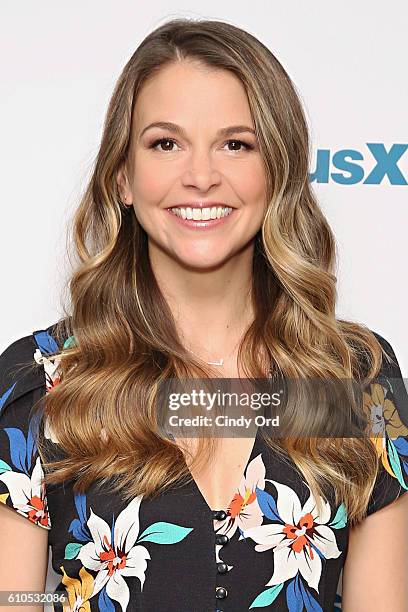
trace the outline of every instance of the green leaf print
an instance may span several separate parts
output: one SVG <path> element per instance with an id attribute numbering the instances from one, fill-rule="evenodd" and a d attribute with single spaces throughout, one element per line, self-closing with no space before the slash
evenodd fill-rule
<path id="1" fill-rule="evenodd" d="M 284 586 L 284 582 L 267 589 L 259 594 L 252 603 L 249 609 L 259 607 L 264 607 L 268 606 L 275 601 L 275 600 Z"/>
<path id="2" fill-rule="evenodd" d="M 191 532 L 193 528 L 187 528 L 174 524 L 160 521 L 149 526 L 140 536 L 137 541 L 138 544 L 142 541 L 148 541 L 160 544 L 171 544 L 179 542 L 187 536 Z"/>
<path id="3" fill-rule="evenodd" d="M 347 523 L 347 516 L 346 509 L 344 503 L 342 503 L 338 508 L 335 516 L 333 520 L 333 521 L 328 524 L 331 527 L 335 529 L 340 529 L 345 527 Z"/>
<path id="4" fill-rule="evenodd" d="M 64 557 L 66 559 L 72 559 L 76 558 L 79 552 L 83 545 L 79 543 L 70 543 L 66 545 Z"/>

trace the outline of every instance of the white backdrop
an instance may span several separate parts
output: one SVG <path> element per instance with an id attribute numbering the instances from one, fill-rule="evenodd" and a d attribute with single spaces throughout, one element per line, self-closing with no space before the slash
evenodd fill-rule
<path id="1" fill-rule="evenodd" d="M 408 343 L 406 269 L 407 257 L 408 195 L 408 92 L 406 75 L 408 8 L 401 0 L 386 3 L 364 0 L 337 5 L 321 0 L 307 3 L 291 0 L 285 2 L 190 0 L 174 4 L 165 0 L 146 3 L 127 0 L 114 0 L 58 3 L 48 0 L 38 2 L 2 0 L 0 11 L 0 79 L 1 181 L 2 189 L 0 254 L 2 287 L 0 339 L 0 351 L 17 338 L 54 323 L 61 315 L 59 294 L 65 278 L 65 224 L 76 205 L 97 150 L 106 106 L 120 71 L 144 36 L 169 18 L 179 16 L 224 19 L 251 32 L 275 53 L 299 89 L 310 125 L 314 153 L 311 174 L 319 157 L 319 181 L 312 184 L 337 238 L 339 254 L 338 281 L 338 315 L 365 324 L 391 341 L 404 375 L 408 377 Z"/>

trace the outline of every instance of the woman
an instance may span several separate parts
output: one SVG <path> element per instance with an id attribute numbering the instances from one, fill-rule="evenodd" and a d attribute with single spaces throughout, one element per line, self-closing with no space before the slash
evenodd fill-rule
<path id="1" fill-rule="evenodd" d="M 70 282 L 71 303 L 60 322 L 16 340 L 1 355 L 1 527 L 2 539 L 1 590 L 44 590 L 49 542 L 54 570 L 62 575 L 58 591 L 67 594 L 66 610 L 238 611 L 256 608 L 287 611 L 333 610 L 338 582 L 343 570 L 343 611 L 389 610 L 406 612 L 408 560 L 408 444 L 408 401 L 395 355 L 387 340 L 363 326 L 335 318 L 335 241 L 308 183 L 308 135 L 302 108 L 292 82 L 274 55 L 252 35 L 225 22 L 180 20 L 167 21 L 144 40 L 124 68 L 111 99 L 93 175 L 75 216 L 73 234 L 79 260 Z M 296 379 L 356 379 L 364 385 L 364 414 L 378 418 L 370 436 L 349 438 L 255 436 L 189 439 L 167 436 L 157 425 L 158 384 L 172 377 L 267 378 L 277 374 Z M 305 429 L 316 415 L 298 412 L 296 422 Z M 332 412 L 329 419 L 335 426 L 339 415 Z"/>

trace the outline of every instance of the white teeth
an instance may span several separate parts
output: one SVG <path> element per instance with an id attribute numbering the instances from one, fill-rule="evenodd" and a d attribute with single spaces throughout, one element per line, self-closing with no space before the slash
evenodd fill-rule
<path id="1" fill-rule="evenodd" d="M 208 208 L 193 208 L 189 207 L 183 208 L 184 207 L 172 208 L 171 211 L 172 213 L 184 219 L 190 219 L 198 221 L 203 220 L 218 219 L 224 217 L 228 215 L 232 212 L 232 208 L 228 207 L 214 207 Z"/>

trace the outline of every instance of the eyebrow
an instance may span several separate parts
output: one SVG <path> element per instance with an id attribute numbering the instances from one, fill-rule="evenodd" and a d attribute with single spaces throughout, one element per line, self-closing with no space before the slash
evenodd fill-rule
<path id="1" fill-rule="evenodd" d="M 180 126 L 176 124 L 171 122 L 159 121 L 150 124 L 143 129 L 140 135 L 140 139 L 148 129 L 156 127 L 160 128 L 165 129 L 180 136 L 185 136 L 185 130 Z M 248 126 L 242 125 L 237 125 L 233 126 L 229 126 L 218 130 L 217 136 L 221 136 L 226 137 L 238 133 L 249 132 L 255 135 L 255 130 Z"/>

